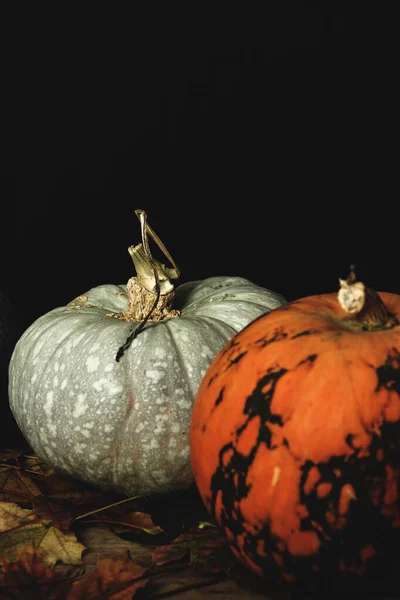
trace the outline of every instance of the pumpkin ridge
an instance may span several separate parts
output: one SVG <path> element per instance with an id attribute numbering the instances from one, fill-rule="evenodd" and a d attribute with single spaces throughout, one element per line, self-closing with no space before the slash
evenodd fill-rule
<path id="1" fill-rule="evenodd" d="M 185 358 L 184 353 L 177 341 L 174 334 L 173 327 L 171 327 L 167 326 L 166 329 L 168 333 L 170 339 L 177 353 L 181 360 Z M 192 392 L 194 394 L 195 392 L 191 379 L 188 374 L 187 370 L 185 368 L 184 372 L 184 376 L 186 383 L 188 387 Z"/>
<path id="2" fill-rule="evenodd" d="M 74 304 L 82 298 L 86 298 L 85 303 L 89 304 L 91 309 L 101 312 L 105 312 L 106 316 L 110 316 L 108 313 L 115 315 L 126 311 L 128 307 L 127 288 L 127 284 L 121 284 L 117 285 L 111 284 L 105 284 L 92 288 L 91 288 L 84 294 L 75 298 L 64 307 L 57 309 L 65 313 L 73 312 L 75 308 L 82 308 L 85 306 L 80 304 L 76 305 Z M 125 301 L 116 303 L 117 299 L 121 300 L 122 297 Z"/>
<path id="3" fill-rule="evenodd" d="M 224 319 L 213 316 L 207 314 L 203 316 L 201 313 L 195 314 L 187 314 L 187 311 L 185 314 L 181 313 L 181 318 L 192 321 L 196 321 L 200 323 L 206 321 L 211 321 L 211 323 L 216 324 L 216 323 L 221 324 L 226 328 L 229 328 L 232 336 L 236 335 L 237 331 L 233 326 L 228 324 Z M 197 306 L 195 310 L 197 313 L 197 309 L 202 307 Z"/>
<path id="4" fill-rule="evenodd" d="M 369 434 L 366 425 L 362 416 L 363 414 L 362 399 L 359 394 L 357 394 L 353 379 L 350 372 L 351 364 L 342 346 L 340 341 L 341 337 L 339 335 L 335 341 L 335 345 L 339 352 L 342 359 L 342 363 L 343 373 L 346 374 L 349 385 L 352 390 L 352 395 L 354 402 L 357 406 L 357 410 L 361 421 L 367 434 Z M 346 428 L 346 424 L 343 422 L 344 429 Z"/>
<path id="5" fill-rule="evenodd" d="M 111 460 L 112 467 L 112 471 L 111 475 L 114 485 L 118 486 L 120 478 L 118 471 L 120 457 L 122 453 L 122 448 L 124 441 L 125 436 L 124 435 L 127 429 L 127 423 L 134 410 L 135 399 L 133 397 L 132 392 L 129 397 L 129 401 L 124 414 L 121 419 L 120 426 L 115 429 L 113 439 L 111 446 L 113 449 L 113 454 Z"/>
<path id="6" fill-rule="evenodd" d="M 38 336 L 34 335 L 40 328 L 40 337 L 46 336 L 51 329 L 58 330 L 58 322 L 56 321 L 52 322 L 49 318 L 47 323 L 42 332 L 43 325 L 46 319 L 45 316 L 38 326 L 34 328 L 30 328 L 25 334 L 24 339 L 26 342 L 25 335 L 28 340 L 34 336 L 35 342 Z M 45 364 L 41 369 L 38 379 L 40 385 L 45 376 L 46 371 L 49 365 L 50 361 L 55 355 L 59 349 L 61 344 L 65 342 L 69 337 L 73 336 L 80 328 L 77 324 L 77 327 L 71 331 L 68 335 L 63 338 L 60 343 L 49 356 Z M 30 417 L 28 421 L 31 426 L 33 420 L 39 413 L 33 408 L 32 401 L 29 403 L 30 411 L 29 409 Z M 20 427 L 20 420 L 21 415 L 17 411 L 16 415 L 16 419 Z M 29 356 L 25 356 L 25 361 L 28 365 L 30 363 Z M 34 353 L 34 347 L 30 348 L 30 353 Z M 26 428 L 22 427 L 23 434 L 25 434 Z M 35 373 L 37 373 L 39 369 L 35 368 Z M 44 341 L 42 348 L 47 344 Z M 33 399 L 36 405 L 36 396 Z M 10 402 L 12 409 L 13 407 L 12 401 Z M 42 353 L 40 349 L 39 354 Z"/>

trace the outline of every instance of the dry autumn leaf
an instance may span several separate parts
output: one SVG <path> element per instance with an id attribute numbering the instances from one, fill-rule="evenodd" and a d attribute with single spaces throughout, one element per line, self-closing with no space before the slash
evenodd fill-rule
<path id="1" fill-rule="evenodd" d="M 143 512 L 138 511 L 134 511 L 127 514 L 126 522 L 133 527 L 137 528 L 150 535 L 157 535 L 163 533 L 163 529 L 158 525 L 154 524 L 151 516 Z"/>
<path id="2" fill-rule="evenodd" d="M 219 534 L 216 528 L 212 526 L 202 527 L 197 526 L 191 529 L 186 533 L 179 536 L 170 544 L 156 547 L 152 553 L 152 559 L 154 566 L 160 566 L 169 563 L 186 559 L 193 565 L 203 570 L 216 573 L 221 572 L 227 573 L 235 562 L 234 558 L 225 542 Z"/>
<path id="3" fill-rule="evenodd" d="M 69 582 L 63 581 L 58 582 L 54 577 L 52 570 L 37 556 L 33 549 L 19 553 L 17 560 L 12 562 L 3 559 L 3 574 L 0 590 L 0 598 L 12 600 L 14 599 L 35 600 L 59 600 L 66 598 L 67 590 L 70 585 Z"/>
<path id="4" fill-rule="evenodd" d="M 54 469 L 52 468 L 46 463 L 35 455 L 23 454 L 20 458 L 19 462 L 24 470 L 36 473 L 40 475 L 48 476 L 54 474 Z"/>
<path id="5" fill-rule="evenodd" d="M 11 461 L 17 461 L 21 455 L 23 453 L 19 450 L 9 449 L 0 449 L 0 469 L 4 462 Z"/>
<path id="6" fill-rule="evenodd" d="M 115 556 L 108 558 L 99 558 L 97 564 L 96 570 L 86 577 L 74 583 L 68 593 L 67 600 L 102 600 L 106 598 L 110 600 L 131 600 L 135 595 L 137 591 L 147 585 L 149 578 L 146 568 L 131 560 L 128 552 L 119 556 Z"/>
<path id="7" fill-rule="evenodd" d="M 216 528 L 206 528 L 194 534 L 198 543 L 191 545 L 190 552 L 190 563 L 204 571 L 215 573 L 220 573 L 222 572 L 227 574 L 231 571 L 232 567 L 236 566 L 236 561 L 229 547 L 221 536 Z"/>
<path id="8" fill-rule="evenodd" d="M 142 532 L 152 536 L 156 536 L 164 533 L 164 530 L 158 525 L 154 524 L 151 516 L 146 513 L 138 511 L 134 511 L 115 517 L 110 518 L 106 515 L 91 519 L 90 517 L 83 522 L 89 522 L 108 523 L 118 535 L 123 535 L 123 533 L 128 531 L 133 534 Z"/>
<path id="9" fill-rule="evenodd" d="M 20 508 L 17 504 L 9 502 L 0 502 L 0 534 L 8 530 L 20 527 L 37 519 L 32 510 Z"/>
<path id="10" fill-rule="evenodd" d="M 45 564 L 51 568 L 59 561 L 65 564 L 76 565 L 82 563 L 81 556 L 85 547 L 79 543 L 74 533 L 65 533 L 53 526 L 48 522 L 41 522 L 34 512 L 27 509 L 23 509 L 12 503 L 0 503 L 0 557 L 9 561 L 15 561 L 19 553 L 29 547 L 33 547 Z"/>
<path id="11" fill-rule="evenodd" d="M 43 521 L 51 521 L 52 524 L 64 531 L 68 530 L 74 518 L 70 509 L 65 506 L 66 502 L 51 499 L 43 496 L 39 496 L 33 500 L 33 509 L 36 515 Z"/>
<path id="12" fill-rule="evenodd" d="M 158 546 L 153 550 L 152 555 L 152 561 L 155 566 L 161 566 L 173 562 L 177 562 L 183 560 L 188 554 L 188 549 L 175 543 L 159 546 Z"/>
<path id="13" fill-rule="evenodd" d="M 28 501 L 42 494 L 41 491 L 36 481 L 28 474 L 22 471 L 19 467 L 2 463 L 0 467 L 0 501 L 9 501 L 13 502 L 20 501 Z"/>
<path id="14" fill-rule="evenodd" d="M 41 480 L 41 489 L 43 495 L 54 500 L 63 501 L 72 506 L 81 506 L 90 503 L 96 502 L 98 506 L 105 503 L 105 494 L 99 489 L 88 486 L 77 480 L 54 473 L 47 477 Z"/>

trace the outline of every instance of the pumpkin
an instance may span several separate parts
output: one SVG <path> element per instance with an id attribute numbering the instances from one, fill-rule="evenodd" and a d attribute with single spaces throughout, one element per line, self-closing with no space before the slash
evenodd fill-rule
<path id="1" fill-rule="evenodd" d="M 399 548 L 400 514 L 399 481 L 400 465 L 400 296 L 392 293 L 377 293 L 356 280 L 353 268 L 350 277 L 340 282 L 339 294 L 330 293 L 298 299 L 256 319 L 230 340 L 219 353 L 206 372 L 194 403 L 190 433 L 191 462 L 196 483 L 207 509 L 238 559 L 259 576 L 315 589 L 346 581 L 362 586 L 372 572 L 383 573 L 395 548 Z"/>
<path id="2" fill-rule="evenodd" d="M 125 285 L 106 284 L 94 287 L 64 306 L 59 307 L 38 318 L 24 333 L 17 343 L 10 362 L 9 401 L 15 418 L 30 446 L 37 455 L 56 470 L 95 485 L 128 495 L 162 493 L 190 486 L 193 482 L 190 464 L 188 438 L 192 406 L 200 381 L 215 355 L 232 336 L 259 315 L 282 304 L 284 298 L 241 277 L 219 276 L 184 283 L 175 290 L 171 281 L 180 272 L 156 234 L 148 225 L 144 211 L 137 211 L 142 227 L 142 243 L 129 249 L 138 274 Z M 173 264 L 171 269 L 152 258 L 148 245 L 148 232 Z"/>

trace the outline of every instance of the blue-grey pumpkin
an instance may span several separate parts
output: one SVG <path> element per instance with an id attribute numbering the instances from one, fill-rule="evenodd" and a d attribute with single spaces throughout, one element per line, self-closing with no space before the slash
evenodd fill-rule
<path id="1" fill-rule="evenodd" d="M 177 277 L 177 269 L 168 269 L 149 255 L 143 211 L 137 211 L 141 219 L 143 244 L 128 248 L 138 273 L 124 285 L 102 285 L 89 290 L 65 306 L 59 307 L 40 317 L 27 329 L 15 346 L 9 369 L 9 402 L 17 423 L 34 452 L 56 470 L 101 487 L 130 495 L 172 491 L 189 486 L 193 481 L 189 457 L 189 429 L 193 403 L 203 375 L 221 348 L 239 331 L 260 315 L 280 306 L 286 301 L 282 296 L 240 277 L 221 276 L 181 284 L 175 291 L 169 277 Z M 153 231 L 146 226 L 167 257 L 168 252 Z"/>

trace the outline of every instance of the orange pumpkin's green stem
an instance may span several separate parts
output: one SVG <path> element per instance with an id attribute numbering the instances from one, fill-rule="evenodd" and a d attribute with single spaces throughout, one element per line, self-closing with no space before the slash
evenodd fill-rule
<path id="1" fill-rule="evenodd" d="M 350 276 L 345 280 L 339 279 L 340 287 L 338 294 L 338 300 L 341 307 L 352 316 L 346 318 L 346 324 L 350 329 L 359 330 L 371 331 L 379 329 L 389 329 L 399 324 L 398 320 L 393 314 L 389 312 L 379 295 L 376 291 L 368 287 L 363 283 L 356 280 L 355 267 L 353 264 L 350 268 Z"/>

